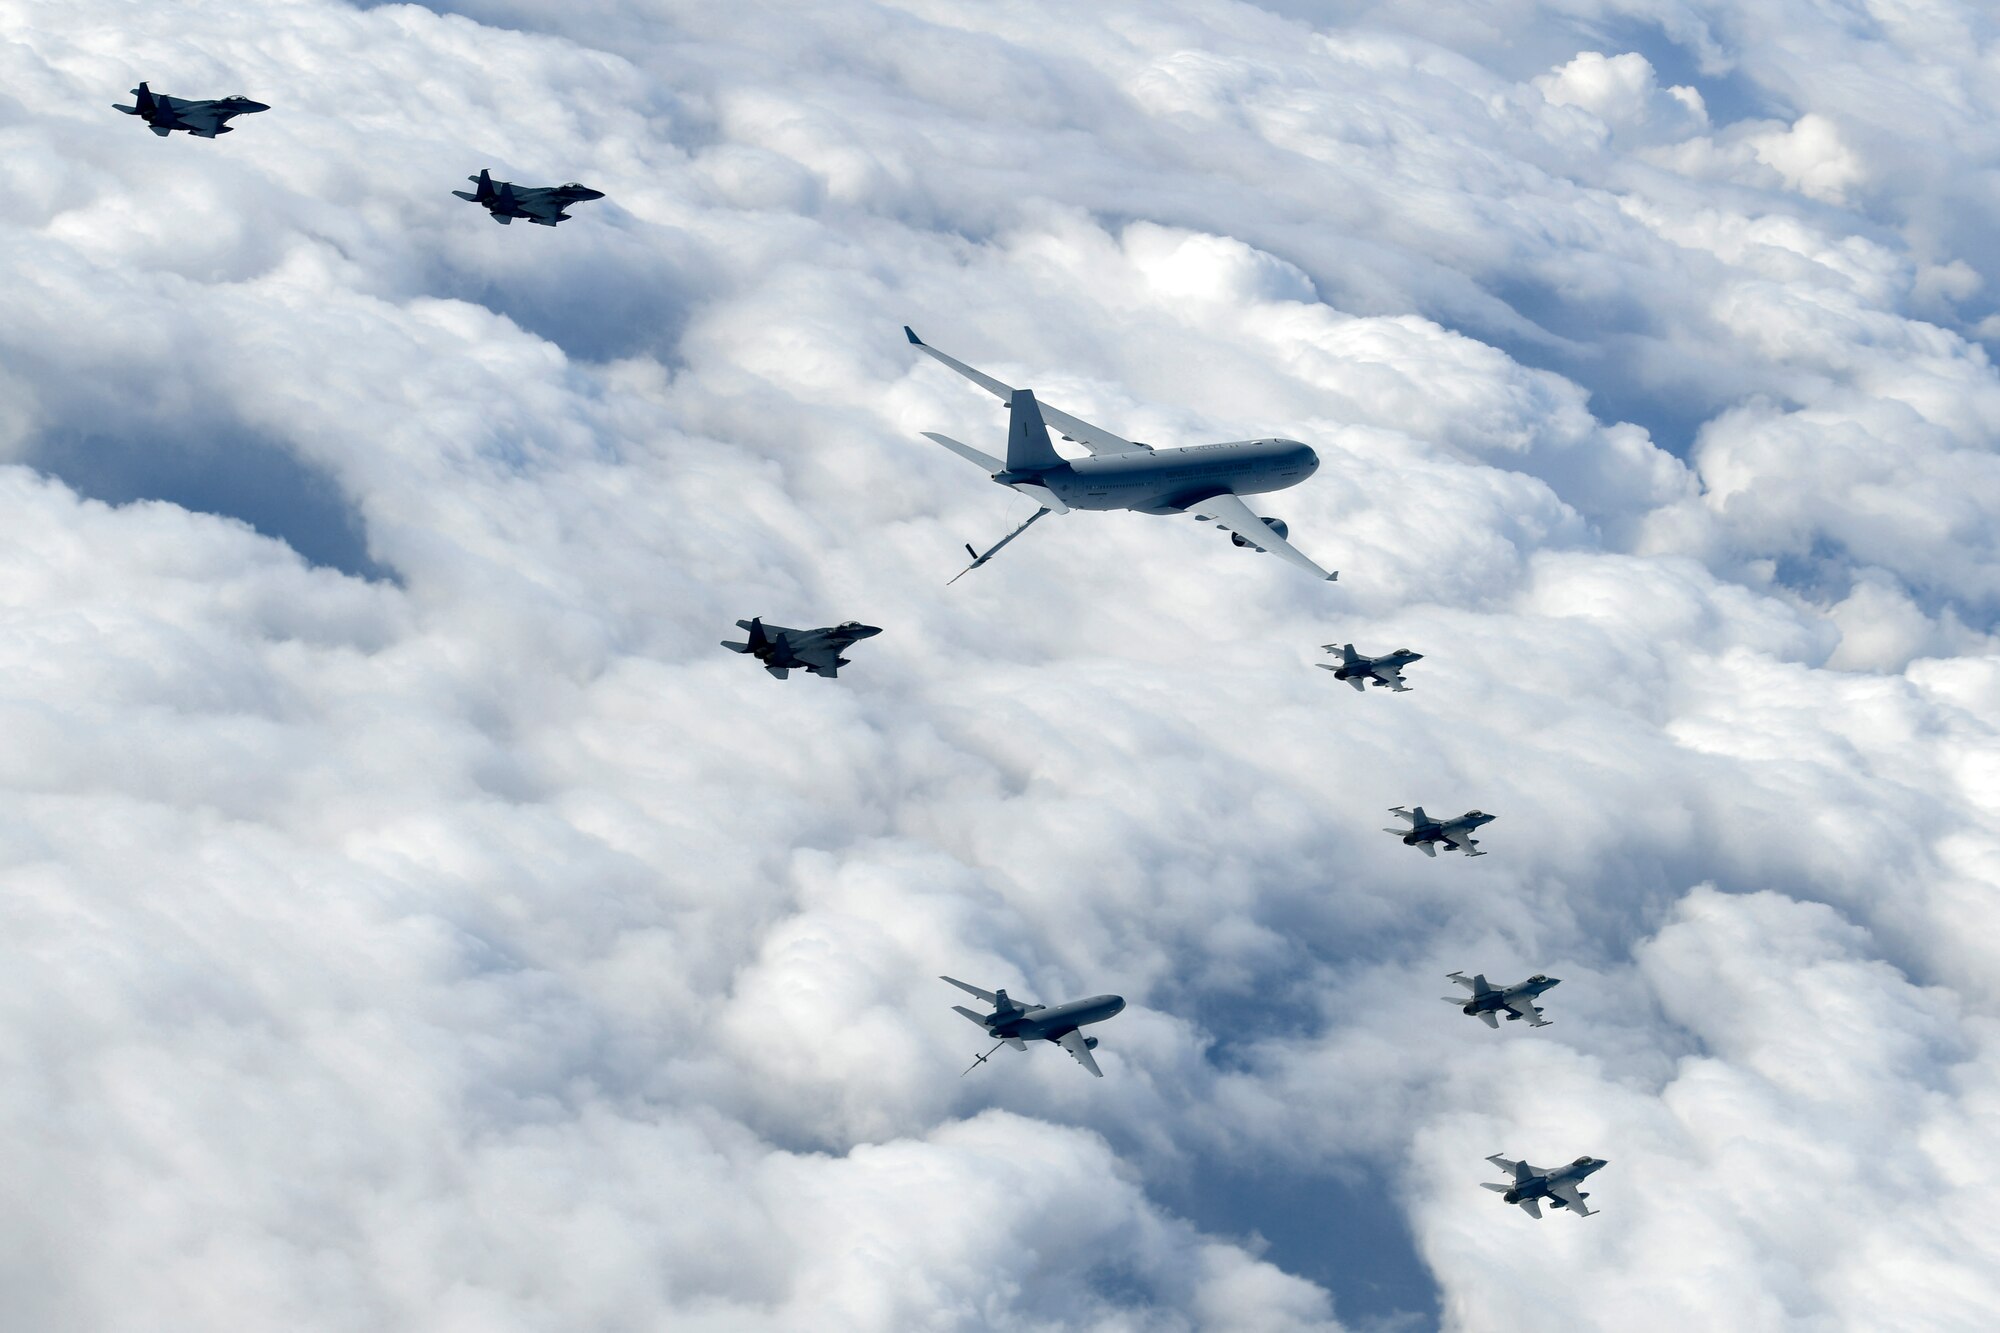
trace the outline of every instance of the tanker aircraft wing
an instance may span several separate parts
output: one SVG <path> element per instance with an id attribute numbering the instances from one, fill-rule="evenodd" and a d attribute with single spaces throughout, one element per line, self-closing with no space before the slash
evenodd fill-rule
<path id="1" fill-rule="evenodd" d="M 1082 444 L 1093 454 L 1120 454 L 1152 451 L 1150 446 L 1127 440 L 1099 427 L 1052 407 L 1038 398 L 1036 402 L 1045 423 L 1054 428 L 1066 439 Z M 905 325 L 905 333 L 911 344 L 1003 401 L 1012 404 L 1015 389 L 923 342 Z"/>
<path id="2" fill-rule="evenodd" d="M 1080 1029 L 1073 1029 L 1060 1038 L 1058 1044 L 1075 1058 L 1078 1062 L 1096 1077 L 1102 1078 L 1103 1074 L 1092 1055 L 1089 1041 L 1085 1038 Z"/>
<path id="3" fill-rule="evenodd" d="M 1292 545 L 1249 508 L 1240 497 L 1225 492 L 1188 505 L 1188 511 L 1229 531 L 1254 549 L 1271 553 L 1322 580 L 1335 580 L 1337 575 L 1326 571 Z"/>

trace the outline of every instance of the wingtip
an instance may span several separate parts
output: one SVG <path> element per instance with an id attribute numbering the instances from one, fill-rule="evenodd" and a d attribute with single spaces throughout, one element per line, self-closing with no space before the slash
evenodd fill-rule
<path id="1" fill-rule="evenodd" d="M 913 345 L 923 346 L 922 340 L 915 333 L 911 326 L 905 325 L 903 330 L 909 343 Z"/>

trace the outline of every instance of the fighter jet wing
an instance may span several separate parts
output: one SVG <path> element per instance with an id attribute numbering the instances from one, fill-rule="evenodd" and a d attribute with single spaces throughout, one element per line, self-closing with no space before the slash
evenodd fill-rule
<path id="1" fill-rule="evenodd" d="M 793 655 L 810 670 L 831 677 L 837 676 L 837 669 L 841 661 L 839 651 L 823 643 L 815 643 L 804 646 L 793 645 Z"/>
<path id="2" fill-rule="evenodd" d="M 1530 1000 L 1525 997 L 1516 997 L 1505 1002 L 1508 1008 L 1532 1026 L 1536 1027 L 1550 1025 L 1549 1021 L 1542 1017 L 1543 1011 Z"/>
<path id="3" fill-rule="evenodd" d="M 1550 1183 L 1548 1187 L 1550 1194 L 1561 1201 L 1568 1208 L 1581 1216 L 1593 1215 L 1593 1211 L 1586 1206 L 1575 1181 L 1558 1181 Z"/>
<path id="4" fill-rule="evenodd" d="M 1049 406 L 1037 398 L 1037 404 L 1045 423 L 1054 428 L 1065 438 L 1084 445 L 1092 454 L 1113 454 L 1151 451 L 1150 446 L 1126 440 L 1096 426 Z M 1011 402 L 1015 389 L 924 343 L 909 326 L 905 326 L 906 337 L 912 345 L 976 384 L 1004 402 Z"/>
<path id="5" fill-rule="evenodd" d="M 1206 516 L 1259 549 L 1265 550 L 1323 580 L 1330 581 L 1337 578 L 1337 573 L 1328 573 L 1270 528 L 1237 495 L 1224 493 L 1200 501 L 1188 507 L 1190 511 Z"/>
<path id="6" fill-rule="evenodd" d="M 526 214 L 535 219 L 553 222 L 563 211 L 565 202 L 551 197 L 548 191 L 540 189 L 518 189 L 514 190 L 514 203 Z"/>
<path id="7" fill-rule="evenodd" d="M 1073 1029 L 1059 1039 L 1059 1044 L 1093 1075 L 1102 1079 L 1102 1071 L 1096 1063 L 1085 1038 L 1079 1029 Z"/>
<path id="8" fill-rule="evenodd" d="M 1378 670 L 1374 673 L 1394 692 L 1407 692 L 1408 688 L 1400 672 L 1396 670 Z"/>
<path id="9" fill-rule="evenodd" d="M 172 108 L 179 126 L 200 137 L 212 137 L 222 129 L 229 116 L 206 107 L 179 105 Z"/>

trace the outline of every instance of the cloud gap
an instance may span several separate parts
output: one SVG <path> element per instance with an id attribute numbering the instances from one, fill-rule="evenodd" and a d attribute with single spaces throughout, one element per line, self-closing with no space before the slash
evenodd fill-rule
<path id="1" fill-rule="evenodd" d="M 300 459 L 290 449 L 240 428 L 180 434 L 114 435 L 64 428 L 37 435 L 30 443 L 21 461 L 69 486 L 81 495 L 116 507 L 153 499 L 243 522 L 261 534 L 286 544 L 306 561 L 365 581 L 401 584 L 400 574 L 369 555 L 363 520 L 330 474 Z"/>

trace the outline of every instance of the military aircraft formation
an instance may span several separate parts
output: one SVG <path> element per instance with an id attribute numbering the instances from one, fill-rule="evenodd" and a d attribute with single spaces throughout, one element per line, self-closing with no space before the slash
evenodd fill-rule
<path id="1" fill-rule="evenodd" d="M 115 109 L 144 119 L 154 134 L 164 137 L 177 130 L 208 139 L 233 131 L 225 122 L 235 116 L 271 110 L 269 106 L 240 95 L 211 100 L 185 99 L 151 92 L 145 80 L 132 90 L 136 105 L 113 104 Z M 470 177 L 476 192 L 452 191 L 457 197 L 483 206 L 496 223 L 507 225 L 517 218 L 552 228 L 571 216 L 564 210 L 575 203 L 604 198 L 604 193 L 573 182 L 551 187 L 531 187 L 492 181 L 488 169 Z"/>
<path id="2" fill-rule="evenodd" d="M 1323 582 L 1339 577 L 1293 546 L 1283 520 L 1254 513 L 1241 497 L 1287 489 L 1313 475 L 1320 463 L 1313 448 L 1296 440 L 1271 437 L 1161 448 L 1125 438 L 1040 401 L 1031 389 L 1012 387 L 928 345 L 905 325 L 907 343 L 1000 400 L 1010 413 L 1003 455 L 998 457 L 940 433 L 924 432 L 926 438 L 983 469 L 990 480 L 1036 502 L 1036 512 L 983 552 L 967 545 L 971 563 L 951 581 L 982 567 L 1039 519 L 1081 511 L 1125 511 L 1192 518 L 1229 532 L 1233 546 L 1270 554 Z M 1100 1042 L 1080 1030 L 1121 1013 L 1126 1000 L 1110 993 L 1050 1006 L 1031 1004 L 948 977 L 941 979 L 988 1004 L 989 1013 L 951 1006 L 996 1041 L 965 1072 L 983 1065 L 1005 1045 L 1024 1051 L 1031 1040 L 1060 1045 L 1093 1076 L 1104 1077 L 1093 1054 Z M 802 631 L 753 619 L 736 622 L 747 637 L 721 646 L 752 657 L 781 681 L 793 670 L 836 679 L 849 646 L 882 630 L 856 621 Z M 483 167 L 455 197 L 480 205 L 501 226 L 518 219 L 552 228 L 569 219 L 570 206 L 606 196 L 578 183 L 536 188 L 493 179 Z M 178 130 L 208 140 L 233 131 L 228 120 L 271 108 L 241 95 L 204 100 L 156 94 L 141 80 L 131 105 L 113 104 L 163 138 Z M 1487 1159 L 1512 1175 L 1510 1183 L 1484 1185 L 1539 1219 L 1539 1200 L 1589 1216 L 1579 1182 L 1607 1163 L 1590 1155 L 1549 1171 L 1495 1155 Z M 1493 987 L 1483 975 L 1449 973 L 1469 994 L 1445 999 L 1497 1029 L 1500 1016 L 1536 1027 L 1549 1025 L 1534 1000 L 1559 980 L 1538 974 L 1515 986 Z M 1409 827 L 1385 829 L 1434 859 L 1439 845 L 1480 857 L 1472 832 L 1496 817 L 1476 810 L 1446 821 L 1400 806 L 1391 808 Z M 1348 645 L 1325 645 L 1341 662 L 1317 664 L 1364 694 L 1369 685 L 1406 693 L 1402 670 L 1424 656 L 1407 648 L 1371 658 Z M 1082 446 L 1087 456 L 1066 458 L 1052 444 L 1050 427 L 1065 441 Z"/>

